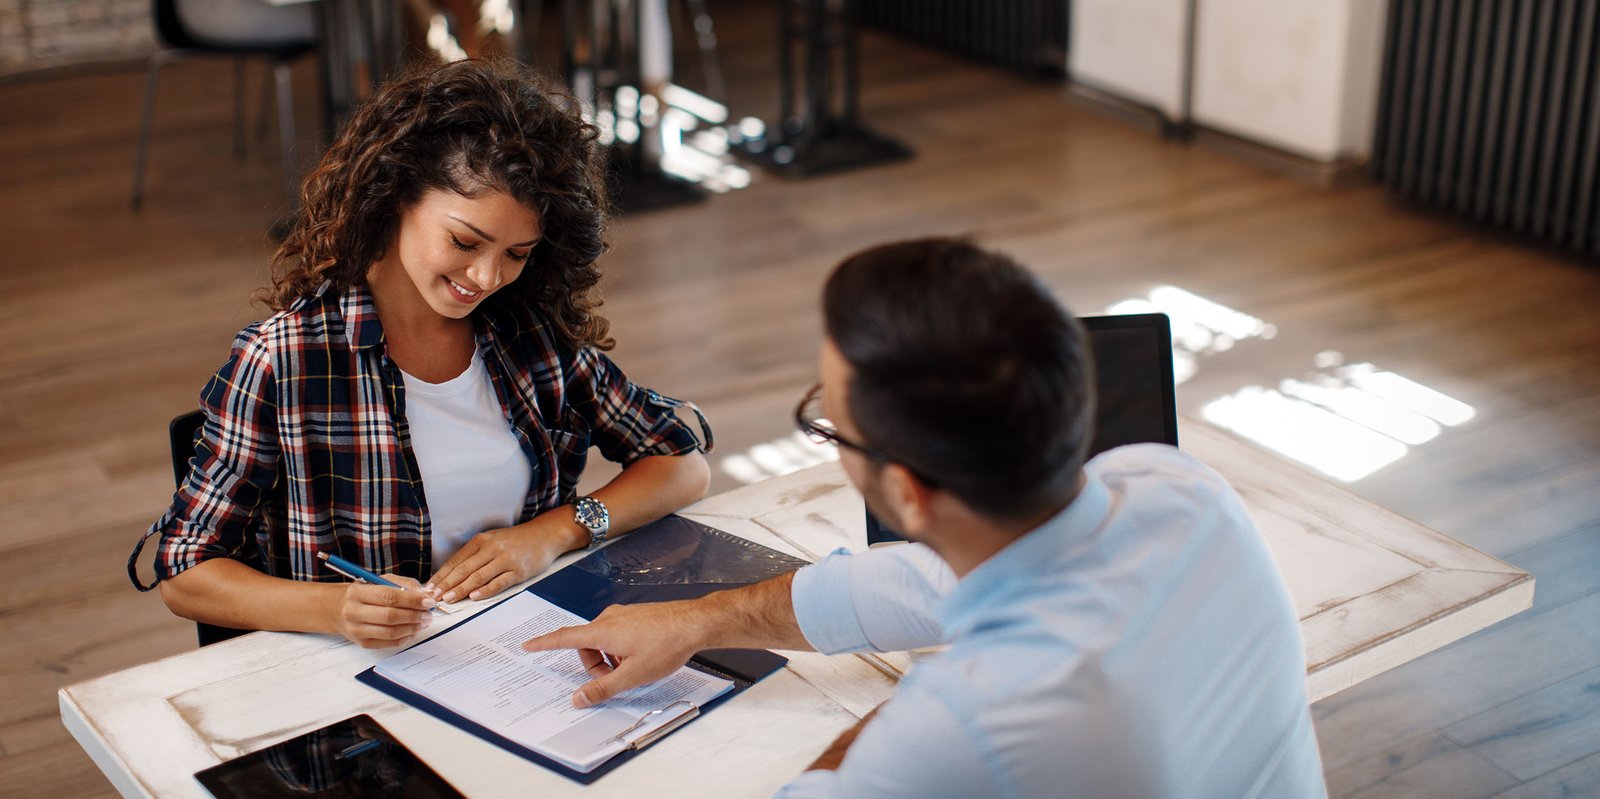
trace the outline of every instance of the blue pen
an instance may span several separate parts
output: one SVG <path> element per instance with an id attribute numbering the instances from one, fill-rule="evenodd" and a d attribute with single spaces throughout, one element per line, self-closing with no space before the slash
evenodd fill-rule
<path id="1" fill-rule="evenodd" d="M 319 552 L 318 557 L 322 560 L 333 570 L 351 579 L 379 585 L 407 590 L 406 588 L 336 555 L 330 555 L 325 552 Z"/>

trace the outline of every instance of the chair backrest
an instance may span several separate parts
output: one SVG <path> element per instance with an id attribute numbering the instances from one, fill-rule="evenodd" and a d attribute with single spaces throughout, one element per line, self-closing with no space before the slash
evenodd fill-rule
<path id="1" fill-rule="evenodd" d="M 197 410 L 176 417 L 169 423 L 169 442 L 172 466 L 176 485 L 181 487 L 189 471 L 189 464 L 194 452 L 198 432 L 204 421 L 204 414 Z M 198 644 L 202 647 L 239 636 L 251 631 L 222 627 L 196 621 Z"/>
<path id="2" fill-rule="evenodd" d="M 153 21 L 157 38 L 169 49 L 197 50 L 216 54 L 257 55 L 289 60 L 314 48 L 316 44 L 315 34 L 303 31 L 281 32 L 269 29 L 254 30 L 253 21 L 261 22 L 260 11 L 270 12 L 269 17 L 286 13 L 292 15 L 305 10 L 303 6 L 287 6 L 275 8 L 257 0 L 238 0 L 243 6 L 235 10 L 244 15 L 238 24 L 253 31 L 251 35 L 239 39 L 221 38 L 210 34 L 203 28 L 195 29 L 185 22 L 179 7 L 182 0 L 152 0 Z"/>
<path id="3" fill-rule="evenodd" d="M 204 49 L 204 45 L 191 35 L 182 21 L 177 9 L 177 0 L 152 0 L 152 9 L 156 34 L 167 47 L 177 49 Z"/>
<path id="4" fill-rule="evenodd" d="M 189 460 L 193 455 L 198 431 L 204 420 L 204 414 L 197 410 L 176 417 L 169 423 L 169 440 L 171 459 L 176 484 L 182 486 L 189 469 Z"/>

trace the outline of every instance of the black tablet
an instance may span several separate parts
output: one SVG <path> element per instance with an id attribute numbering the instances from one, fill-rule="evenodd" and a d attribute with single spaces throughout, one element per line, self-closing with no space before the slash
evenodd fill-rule
<path id="1" fill-rule="evenodd" d="M 367 714 L 349 718 L 198 772 L 195 778 L 218 799 L 255 799 L 259 797 L 319 797 L 349 799 L 360 797 L 400 797 L 430 799 L 463 796 Z"/>

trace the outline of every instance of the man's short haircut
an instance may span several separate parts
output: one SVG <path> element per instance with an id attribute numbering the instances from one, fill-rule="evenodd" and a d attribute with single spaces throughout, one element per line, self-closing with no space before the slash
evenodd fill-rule
<path id="1" fill-rule="evenodd" d="M 1000 519 L 1019 519 L 1040 513 L 1075 489 L 1093 430 L 1092 361 L 1081 325 L 1040 280 L 1010 258 L 958 239 L 932 238 L 881 245 L 850 256 L 831 274 L 823 293 L 826 333 L 854 371 L 848 390 L 848 408 L 864 442 L 941 486 L 979 513 Z"/>

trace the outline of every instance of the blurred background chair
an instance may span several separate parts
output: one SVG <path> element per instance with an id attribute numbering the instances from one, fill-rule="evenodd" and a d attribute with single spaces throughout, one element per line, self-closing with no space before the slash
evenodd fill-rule
<path id="1" fill-rule="evenodd" d="M 164 48 L 153 54 L 148 62 L 145 94 L 130 203 L 136 211 L 142 206 L 145 173 L 160 69 L 170 64 L 201 55 L 232 57 L 235 61 L 235 157 L 243 157 L 245 120 L 245 59 L 253 57 L 264 58 L 271 66 L 277 109 L 281 155 L 290 208 L 297 205 L 297 171 L 293 156 L 295 132 L 290 63 L 315 49 L 318 45 L 311 5 L 271 6 L 261 0 L 151 0 L 156 33 Z"/>

